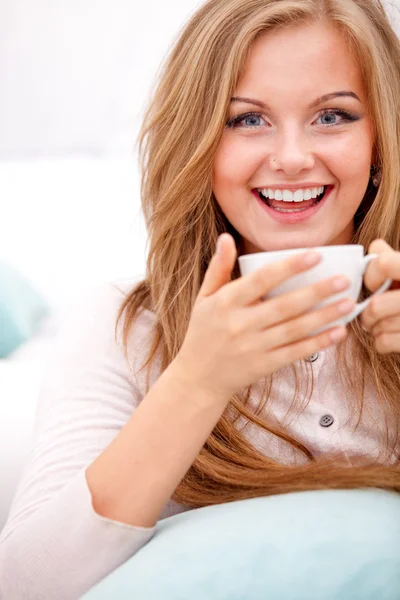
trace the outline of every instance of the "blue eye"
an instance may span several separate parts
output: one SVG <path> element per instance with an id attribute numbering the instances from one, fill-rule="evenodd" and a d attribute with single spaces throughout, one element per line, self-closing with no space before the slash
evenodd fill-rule
<path id="1" fill-rule="evenodd" d="M 326 113 L 322 115 L 321 115 L 320 119 L 321 119 L 323 124 L 328 125 L 332 125 L 336 124 L 336 122 L 338 115 L 335 113 Z M 324 123 L 323 119 L 326 119 Z"/>
<path id="2" fill-rule="evenodd" d="M 246 128 L 257 128 L 262 124 L 258 121 L 263 117 L 258 113 L 253 112 L 240 115 L 229 120 L 226 124 L 226 128 L 233 128 L 237 125 L 242 124 Z"/>
<path id="3" fill-rule="evenodd" d="M 251 126 L 249 127 L 257 126 L 257 120 L 259 120 L 262 118 L 258 115 L 249 115 L 245 117 L 242 122 L 246 125 Z"/>
<path id="4" fill-rule="evenodd" d="M 357 116 L 341 109 L 333 109 L 327 110 L 322 113 L 318 119 L 326 119 L 326 121 L 321 123 L 327 127 L 340 125 L 341 123 L 348 122 L 358 121 L 360 117 Z M 338 122 L 337 117 L 341 117 Z"/>

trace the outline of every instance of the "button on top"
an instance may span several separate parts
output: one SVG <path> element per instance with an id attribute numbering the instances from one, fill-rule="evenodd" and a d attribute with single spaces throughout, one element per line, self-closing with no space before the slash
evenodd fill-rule
<path id="1" fill-rule="evenodd" d="M 308 362 L 312 363 L 319 359 L 319 353 L 314 353 L 316 354 L 313 354 L 305 360 Z"/>
<path id="2" fill-rule="evenodd" d="M 334 419 L 332 415 L 326 414 L 320 418 L 319 424 L 323 427 L 329 427 L 334 423 Z"/>

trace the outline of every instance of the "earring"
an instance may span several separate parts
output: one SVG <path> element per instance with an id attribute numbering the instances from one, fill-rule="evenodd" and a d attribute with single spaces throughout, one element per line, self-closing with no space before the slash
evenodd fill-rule
<path id="1" fill-rule="evenodd" d="M 372 165 L 371 167 L 370 174 L 374 187 L 378 187 L 380 185 L 382 177 L 381 169 L 376 165 Z"/>

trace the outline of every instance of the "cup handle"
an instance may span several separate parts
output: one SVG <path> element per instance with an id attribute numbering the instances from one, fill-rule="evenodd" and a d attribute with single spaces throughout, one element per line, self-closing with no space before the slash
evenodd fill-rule
<path id="1" fill-rule="evenodd" d="M 378 290 L 377 290 L 368 298 L 362 302 L 356 304 L 354 311 L 347 316 L 346 320 L 349 322 L 358 316 L 369 304 L 374 296 L 382 293 L 386 291 L 390 287 L 392 283 L 392 279 L 388 278 L 385 281 Z M 362 274 L 363 276 L 365 272 L 367 267 L 370 262 L 379 256 L 375 254 L 368 254 L 362 258 L 363 269 Z"/>

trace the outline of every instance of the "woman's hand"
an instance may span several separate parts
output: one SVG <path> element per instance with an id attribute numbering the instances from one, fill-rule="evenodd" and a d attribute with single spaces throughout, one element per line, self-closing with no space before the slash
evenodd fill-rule
<path id="1" fill-rule="evenodd" d="M 369 264 L 364 279 L 366 287 L 372 292 L 379 288 L 386 278 L 391 278 L 393 283 L 389 290 L 373 298 L 368 306 L 363 312 L 359 320 L 364 330 L 369 331 L 374 338 L 377 352 L 381 354 L 386 354 L 392 352 L 400 352 L 400 252 L 394 251 L 384 240 L 376 239 L 369 245 L 368 253 L 378 254 L 378 258 Z"/>
<path id="2" fill-rule="evenodd" d="M 355 304 L 353 300 L 349 299 L 348 307 L 340 310 L 343 300 L 316 310 L 311 310 L 323 300 L 349 287 L 349 281 L 344 278 L 344 287 L 334 287 L 336 276 L 265 301 L 259 300 L 271 290 L 293 275 L 306 271 L 319 262 L 306 264 L 303 258 L 306 253 L 293 256 L 278 263 L 264 266 L 256 271 L 230 282 L 230 275 L 234 267 L 237 254 L 233 238 L 228 233 L 220 236 L 221 252 L 213 256 L 194 306 L 185 339 L 175 361 L 184 378 L 218 397 L 223 401 L 265 376 L 295 361 L 309 356 L 343 339 L 347 332 L 346 327 L 335 327 L 313 336 L 312 332 L 352 311 Z"/>

